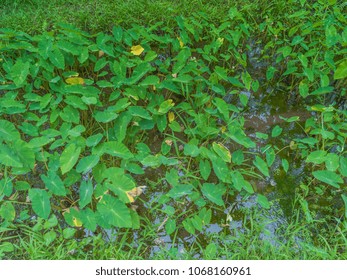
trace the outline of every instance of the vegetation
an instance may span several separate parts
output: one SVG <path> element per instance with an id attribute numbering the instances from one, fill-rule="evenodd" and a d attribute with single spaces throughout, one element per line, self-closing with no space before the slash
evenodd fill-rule
<path id="1" fill-rule="evenodd" d="M 101 1 L 93 2 L 94 17 L 89 17 L 90 1 L 55 1 L 40 6 L 43 12 L 36 24 L 18 27 L 12 12 L 31 19 L 31 9 L 23 9 L 20 1 L 5 2 L 0 26 L 13 27 L 0 29 L 0 258 L 53 259 L 192 259 L 346 259 L 347 173 L 346 138 L 347 132 L 346 83 L 347 71 L 346 48 L 347 42 L 346 5 L 337 1 L 297 1 L 269 4 L 265 10 L 262 1 L 238 7 L 227 3 L 228 9 L 215 8 L 207 15 L 208 5 L 203 1 L 181 1 L 177 8 L 170 1 L 129 1 L 129 6 Z M 57 10 L 49 21 L 44 16 L 55 2 L 82 8 L 71 10 L 71 24 L 63 22 L 62 13 Z M 162 18 L 172 6 L 172 15 L 181 14 L 182 7 L 188 7 L 187 11 L 197 10 L 195 3 L 201 10 L 188 16 Z M 269 118 L 259 124 L 254 118 L 266 110 Z M 119 5 L 117 20 L 109 21 L 113 14 L 111 5 Z M 139 17 L 140 5 L 145 5 L 147 13 Z M 39 1 L 32 0 L 25 4 L 34 8 Z M 165 10 L 158 14 L 154 7 Z"/>

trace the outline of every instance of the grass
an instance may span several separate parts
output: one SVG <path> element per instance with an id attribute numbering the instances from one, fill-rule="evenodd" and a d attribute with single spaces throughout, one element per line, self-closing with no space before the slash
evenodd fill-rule
<path id="1" fill-rule="evenodd" d="M 67 259 L 134 259 L 154 259 L 159 260 L 188 259 L 221 259 L 240 260 L 244 259 L 259 260 L 312 260 L 347 259 L 347 241 L 346 237 L 347 231 L 347 222 L 335 222 L 335 227 L 327 226 L 323 231 L 325 220 L 317 220 L 310 224 L 301 223 L 299 217 L 302 213 L 296 212 L 289 221 L 276 229 L 275 238 L 266 231 L 266 224 L 274 221 L 264 220 L 260 223 L 259 218 L 264 210 L 251 209 L 246 212 L 243 230 L 236 229 L 230 233 L 226 228 L 220 232 L 207 235 L 204 241 L 198 238 L 188 246 L 184 247 L 175 245 L 170 248 L 166 246 L 153 251 L 153 241 L 157 236 L 156 231 L 148 224 L 141 232 L 137 232 L 138 238 L 134 239 L 133 231 L 124 231 L 114 235 L 111 241 L 106 241 L 102 234 L 84 238 L 80 240 L 71 238 L 71 239 L 58 238 L 51 244 L 47 245 L 42 234 L 28 230 L 15 244 L 15 250 L 6 256 L 6 259 L 27 259 L 31 260 L 40 259 L 56 260 Z M 216 244 L 216 250 L 211 253 L 207 248 L 209 244 Z"/>
<path id="2" fill-rule="evenodd" d="M 52 29 L 58 22 L 67 22 L 91 33 L 111 31 L 114 25 L 120 25 L 124 27 L 129 27 L 134 24 L 149 26 L 160 21 L 164 21 L 166 26 L 171 27 L 175 25 L 175 17 L 179 15 L 188 16 L 194 12 L 199 11 L 206 13 L 212 21 L 217 22 L 227 14 L 231 1 L 226 1 L 186 0 L 180 1 L 162 0 L 158 1 L 144 0 L 111 1 L 103 0 L 57 0 L 47 1 L 35 0 L 13 1 L 6 0 L 2 2 L 0 12 L 0 28 L 9 28 L 30 33 L 31 34 L 38 33 Z"/>

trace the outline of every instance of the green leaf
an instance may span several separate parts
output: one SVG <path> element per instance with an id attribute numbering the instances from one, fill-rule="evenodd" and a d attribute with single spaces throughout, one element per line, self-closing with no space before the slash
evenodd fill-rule
<path id="1" fill-rule="evenodd" d="M 60 159 L 60 166 L 62 174 L 64 174 L 71 170 L 78 160 L 81 150 L 81 148 L 76 146 L 75 144 L 70 144 L 62 153 Z"/>
<path id="2" fill-rule="evenodd" d="M 96 216 L 94 212 L 89 208 L 87 208 L 80 211 L 80 217 L 84 227 L 89 230 L 93 232 L 95 232 L 97 225 L 96 220 Z"/>
<path id="3" fill-rule="evenodd" d="M 320 171 L 316 171 L 312 172 L 313 176 L 317 179 L 332 186 L 336 188 L 340 188 L 339 183 L 341 184 L 343 183 L 343 179 L 337 174 L 334 172 L 327 170 L 318 170 Z"/>
<path id="4" fill-rule="evenodd" d="M 327 152 L 322 150 L 318 150 L 320 151 L 315 151 L 309 154 L 306 159 L 306 162 L 309 163 L 321 164 L 322 163 L 325 161 Z"/>
<path id="5" fill-rule="evenodd" d="M 210 243 L 206 248 L 204 251 L 204 259 L 207 260 L 213 259 L 216 256 L 217 252 L 217 248 L 216 244 L 212 243 Z"/>
<path id="6" fill-rule="evenodd" d="M 193 188 L 193 186 L 191 185 L 181 184 L 179 184 L 175 186 L 166 194 L 170 197 L 175 198 L 175 199 L 180 197 L 186 195 L 190 194 Z"/>
<path id="7" fill-rule="evenodd" d="M 96 155 L 91 155 L 85 157 L 80 160 L 76 167 L 76 171 L 79 173 L 83 173 L 84 174 L 91 170 L 99 161 L 100 157 Z"/>
<path id="8" fill-rule="evenodd" d="M 279 126 L 277 124 L 272 130 L 271 136 L 274 137 L 275 137 L 279 136 L 282 132 L 283 129 Z"/>
<path id="9" fill-rule="evenodd" d="M 32 207 L 35 213 L 40 217 L 44 219 L 47 219 L 50 213 L 51 209 L 51 207 L 49 197 L 46 191 L 41 189 L 34 188 L 29 190 L 29 197 L 32 203 Z"/>
<path id="10" fill-rule="evenodd" d="M 0 144 L 0 163 L 5 165 L 6 166 L 19 167 L 19 168 L 23 167 L 23 164 L 20 159 L 13 150 L 9 146 Z"/>
<path id="11" fill-rule="evenodd" d="M 184 155 L 193 157 L 197 157 L 200 153 L 199 147 L 197 145 L 191 144 L 187 143 L 189 144 L 185 144 L 184 149 Z"/>
<path id="12" fill-rule="evenodd" d="M 1 217 L 5 220 L 10 222 L 14 220 L 16 216 L 16 212 L 14 207 L 12 203 L 8 201 L 6 201 L 1 205 L 0 212 L 0 217 Z"/>
<path id="13" fill-rule="evenodd" d="M 169 235 L 173 233 L 176 229 L 176 221 L 172 219 L 168 219 L 165 225 L 165 229 L 167 234 Z"/>
<path id="14" fill-rule="evenodd" d="M 327 170 L 332 171 L 336 171 L 338 169 L 339 165 L 339 159 L 340 159 L 338 155 L 333 153 L 328 153 L 325 159 L 325 165 L 327 169 Z"/>
<path id="15" fill-rule="evenodd" d="M 241 128 L 235 125 L 230 125 L 228 126 L 229 132 L 226 132 L 225 135 L 232 139 L 234 141 L 241 145 L 242 145 L 246 148 L 255 148 L 256 144 L 249 138 Z"/>
<path id="16" fill-rule="evenodd" d="M 51 52 L 49 52 L 49 59 L 54 66 L 60 69 L 64 70 L 65 68 L 65 62 L 64 57 L 61 51 L 57 48 Z"/>
<path id="17" fill-rule="evenodd" d="M 7 142 L 12 141 L 13 141 L 20 138 L 20 134 L 16 128 L 15 128 L 14 124 L 6 120 L 0 120 L 0 140 L 3 140 Z"/>
<path id="18" fill-rule="evenodd" d="M 347 177 L 347 157 L 342 157 L 341 155 L 340 160 L 340 165 L 339 170 L 342 176 L 343 176 Z"/>
<path id="19" fill-rule="evenodd" d="M 140 106 L 132 106 L 128 107 L 128 110 L 131 115 L 135 117 L 139 117 L 145 119 L 152 120 L 152 118 L 148 111 L 144 108 Z"/>
<path id="20" fill-rule="evenodd" d="M 257 199 L 257 201 L 261 206 L 262 207 L 266 209 L 270 209 L 270 204 L 266 196 L 262 195 L 263 194 L 258 194 Z"/>
<path id="21" fill-rule="evenodd" d="M 199 167 L 200 173 L 203 179 L 206 180 L 207 180 L 210 175 L 211 171 L 211 166 L 208 160 L 205 160 L 201 159 L 199 163 Z"/>
<path id="22" fill-rule="evenodd" d="M 117 118 L 118 116 L 118 114 L 111 110 L 107 110 L 105 111 L 98 111 L 94 112 L 94 118 L 97 122 L 106 123 L 110 122 Z"/>
<path id="23" fill-rule="evenodd" d="M 218 185 L 210 183 L 204 183 L 201 189 L 204 196 L 214 203 L 220 206 L 224 206 L 224 201 L 222 198 L 222 197 L 226 191 L 226 187 L 224 185 L 218 184 Z"/>
<path id="24" fill-rule="evenodd" d="M 272 147 L 266 150 L 266 161 L 268 166 L 271 167 L 275 160 L 276 156 L 274 149 Z"/>
<path id="25" fill-rule="evenodd" d="M 158 111 L 159 114 L 162 115 L 167 113 L 175 104 L 174 104 L 172 99 L 170 99 L 163 101 L 160 105 Z"/>
<path id="26" fill-rule="evenodd" d="M 29 73 L 30 64 L 29 62 L 23 63 L 24 62 L 20 59 L 19 58 L 13 67 L 12 67 L 11 71 L 11 75 L 12 79 L 17 87 L 22 86 L 26 80 Z"/>
<path id="27" fill-rule="evenodd" d="M 285 172 L 287 173 L 287 172 L 289 168 L 289 163 L 286 159 L 282 159 L 282 166 Z"/>
<path id="28" fill-rule="evenodd" d="M 347 77 L 347 59 L 344 60 L 338 65 L 336 70 L 334 74 L 334 78 L 335 80 L 339 79 L 343 79 Z"/>
<path id="29" fill-rule="evenodd" d="M 225 162 L 222 159 L 218 158 L 214 158 L 216 159 L 212 160 L 213 169 L 217 177 L 223 182 L 225 182 L 226 181 L 228 177 L 229 169 Z"/>
<path id="30" fill-rule="evenodd" d="M 130 212 L 126 205 L 121 201 L 111 196 L 106 194 L 107 195 L 104 195 L 102 199 L 97 205 L 97 210 L 104 220 L 109 224 L 116 227 L 125 228 L 131 228 L 132 226 L 132 222 Z"/>
<path id="31" fill-rule="evenodd" d="M 65 196 L 67 192 L 66 191 L 64 184 L 60 177 L 55 173 L 54 172 L 50 172 L 49 171 L 48 176 L 44 175 L 40 175 L 42 180 L 45 184 L 46 188 L 50 190 L 53 194 L 60 196 Z"/>
<path id="32" fill-rule="evenodd" d="M 114 141 L 110 141 L 102 144 L 102 150 L 103 152 L 111 155 L 112 156 L 121 157 L 119 158 L 128 159 L 133 158 L 133 155 L 127 147 L 122 143 Z"/>
<path id="33" fill-rule="evenodd" d="M 99 133 L 94 135 L 93 135 L 87 138 L 86 141 L 86 145 L 89 147 L 93 147 L 97 145 L 101 140 L 103 136 L 101 133 Z"/>
<path id="34" fill-rule="evenodd" d="M 347 218 L 347 196 L 343 194 L 341 196 L 343 200 L 345 207 L 345 218 Z"/>
<path id="35" fill-rule="evenodd" d="M 222 160 L 226 162 L 231 163 L 231 155 L 229 149 L 224 146 L 223 144 L 215 142 L 213 142 L 212 145 L 214 151 L 219 155 Z"/>
<path id="36" fill-rule="evenodd" d="M 229 120 L 229 109 L 228 105 L 223 99 L 216 97 L 212 101 L 215 106 L 216 106 L 218 110 L 223 116 L 225 121 Z"/>
<path id="37" fill-rule="evenodd" d="M 90 180 L 86 181 L 82 181 L 80 187 L 79 194 L 80 200 L 79 198 L 79 203 L 80 209 L 84 208 L 85 206 L 91 202 L 93 193 L 93 188 L 92 181 Z"/>
<path id="38" fill-rule="evenodd" d="M 255 161 L 254 159 L 253 163 L 259 170 L 264 176 L 269 177 L 269 170 L 267 165 L 265 161 L 258 156 L 256 156 Z"/>
<path id="39" fill-rule="evenodd" d="M 139 83 L 140 86 L 144 86 L 155 85 L 159 84 L 160 79 L 158 78 L 160 77 L 153 75 L 149 75 L 151 76 L 147 76 L 141 83 Z"/>
<path id="40" fill-rule="evenodd" d="M 2 252 L 6 252 L 8 253 L 14 251 L 14 247 L 12 243 L 8 242 L 1 242 L 0 246 L 0 255 L 3 255 L 1 254 Z"/>

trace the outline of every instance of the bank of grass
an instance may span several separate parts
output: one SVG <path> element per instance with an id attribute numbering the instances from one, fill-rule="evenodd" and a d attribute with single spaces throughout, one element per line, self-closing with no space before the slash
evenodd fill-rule
<path id="1" fill-rule="evenodd" d="M 188 16 L 197 11 L 206 13 L 211 21 L 217 22 L 227 14 L 232 1 L 204 0 L 181 0 L 183 1 L 161 0 L 154 1 L 148 0 L 132 0 L 120 1 L 98 0 L 54 0 L 50 1 L 34 0 L 6 0 L 1 2 L 0 15 L 0 29 L 4 27 L 26 32 L 31 34 L 38 33 L 52 29 L 58 22 L 67 22 L 89 32 L 94 33 L 102 31 L 110 31 L 114 25 L 120 25 L 124 27 L 129 27 L 133 24 L 144 25 L 150 25 L 161 21 L 165 22 L 165 25 L 171 27 L 175 25 L 175 17 L 179 15 Z"/>
<path id="2" fill-rule="evenodd" d="M 150 222 L 140 231 L 127 230 L 111 235 L 100 234 L 79 239 L 75 238 L 66 239 L 62 237 L 57 239 L 51 244 L 46 244 L 45 233 L 22 229 L 20 235 L 13 244 L 15 249 L 10 253 L 1 255 L 0 259 L 23 259 L 34 260 L 38 259 L 57 260 L 76 260 L 121 259 L 142 260 L 150 259 L 157 260 L 177 260 L 206 259 L 251 260 L 347 260 L 347 221 L 328 221 L 329 217 L 320 220 L 316 220 L 309 224 L 304 222 L 302 217 L 303 213 L 296 209 L 292 217 L 275 229 L 275 233 L 270 233 L 266 228 L 266 224 L 274 222 L 270 220 L 259 222 L 259 218 L 264 210 L 251 209 L 246 211 L 242 229 L 238 228 L 230 231 L 228 227 L 217 233 L 208 234 L 202 238 L 198 236 L 191 244 L 168 244 L 164 246 L 156 245 L 154 240 L 159 237 L 156 230 Z"/>

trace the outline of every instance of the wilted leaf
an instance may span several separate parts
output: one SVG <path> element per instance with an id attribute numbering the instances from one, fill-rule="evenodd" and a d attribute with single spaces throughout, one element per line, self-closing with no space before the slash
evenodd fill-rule
<path id="1" fill-rule="evenodd" d="M 131 49 L 131 53 L 138 56 L 141 55 L 144 50 L 144 48 L 140 45 L 135 45 L 137 46 L 132 46 Z"/>

